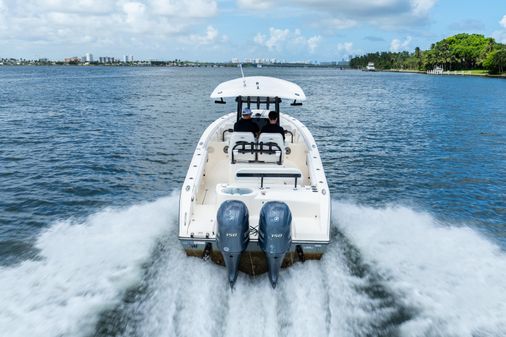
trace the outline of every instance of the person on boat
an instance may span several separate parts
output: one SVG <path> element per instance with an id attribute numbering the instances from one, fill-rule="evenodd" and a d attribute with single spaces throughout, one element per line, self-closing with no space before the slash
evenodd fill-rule
<path id="1" fill-rule="evenodd" d="M 259 133 L 259 128 L 257 124 L 252 120 L 252 112 L 250 108 L 245 108 L 242 113 L 242 118 L 234 124 L 234 131 L 241 132 L 250 132 L 254 133 L 255 137 L 257 137 Z"/>
<path id="2" fill-rule="evenodd" d="M 262 129 L 260 133 L 279 133 L 283 136 L 283 140 L 285 140 L 284 128 L 282 127 L 277 124 L 278 118 L 278 114 L 274 111 L 270 111 L 268 117 L 268 122 Z"/>

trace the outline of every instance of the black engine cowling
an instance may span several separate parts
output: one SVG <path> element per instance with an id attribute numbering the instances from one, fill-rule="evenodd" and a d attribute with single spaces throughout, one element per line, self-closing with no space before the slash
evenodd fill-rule
<path id="1" fill-rule="evenodd" d="M 277 201 L 270 201 L 263 206 L 260 213 L 259 228 L 259 242 L 260 248 L 264 251 L 267 260 L 269 277 L 272 287 L 275 288 L 277 283 L 280 268 L 286 254 L 289 250 L 291 245 L 291 227 L 292 217 L 290 209 L 286 203 Z"/>
<path id="2" fill-rule="evenodd" d="M 247 207 L 243 202 L 236 200 L 227 200 L 222 203 L 219 208 L 217 214 L 217 238 L 216 236 L 217 245 L 221 252 L 227 269 L 229 282 L 232 288 L 237 278 L 238 271 L 241 253 L 246 249 L 249 242 L 249 216 Z"/>

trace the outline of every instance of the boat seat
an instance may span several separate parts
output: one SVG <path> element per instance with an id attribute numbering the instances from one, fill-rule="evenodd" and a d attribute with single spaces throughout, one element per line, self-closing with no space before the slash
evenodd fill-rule
<path id="1" fill-rule="evenodd" d="M 232 163 L 241 162 L 247 162 L 254 161 L 256 157 L 255 156 L 256 140 L 254 134 L 251 132 L 233 132 L 229 140 L 228 155 L 230 156 Z"/>
<path id="2" fill-rule="evenodd" d="M 221 141 L 225 142 L 228 144 L 230 140 L 231 136 L 233 133 L 233 129 L 231 128 L 224 128 L 219 134 L 221 137 Z"/>
<path id="3" fill-rule="evenodd" d="M 238 168 L 235 172 L 235 180 L 248 183 L 258 183 L 259 186 L 264 187 L 274 184 L 278 185 L 282 184 L 283 185 L 299 186 L 303 183 L 304 179 L 302 172 L 298 168 L 276 167 L 244 167 Z"/>
<path id="4" fill-rule="evenodd" d="M 283 154 L 285 147 L 283 136 L 279 133 L 261 133 L 258 140 L 258 145 L 257 149 L 261 150 L 258 154 L 258 161 L 268 163 L 277 163 L 281 164 L 283 160 Z"/>

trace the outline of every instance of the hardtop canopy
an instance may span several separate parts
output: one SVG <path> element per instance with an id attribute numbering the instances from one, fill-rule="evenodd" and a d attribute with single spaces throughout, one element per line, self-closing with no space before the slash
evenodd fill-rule
<path id="1" fill-rule="evenodd" d="M 289 99 L 296 101 L 303 101 L 307 99 L 303 91 L 297 84 L 284 80 L 272 77 L 260 76 L 251 76 L 249 77 L 243 77 L 227 81 L 220 84 L 215 88 L 210 97 L 216 99 L 220 99 L 234 97 L 259 97 Z"/>

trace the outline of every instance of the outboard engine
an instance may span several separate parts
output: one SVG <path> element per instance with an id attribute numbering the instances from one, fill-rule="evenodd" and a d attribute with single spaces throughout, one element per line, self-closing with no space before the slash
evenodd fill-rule
<path id="1" fill-rule="evenodd" d="M 221 252 L 224 260 L 225 265 L 228 271 L 228 280 L 232 288 L 237 278 L 241 253 L 246 249 L 249 242 L 249 216 L 247 207 L 242 201 L 234 200 L 227 200 L 222 203 L 217 212 L 217 235 L 216 237 L 217 245 Z"/>
<path id="2" fill-rule="evenodd" d="M 272 287 L 275 288 L 278 280 L 278 275 L 286 253 L 289 251 L 291 244 L 291 225 L 292 217 L 290 209 L 286 203 L 277 201 L 270 201 L 263 205 L 260 213 L 259 228 L 259 245 L 264 252 L 267 260 L 269 277 Z"/>

